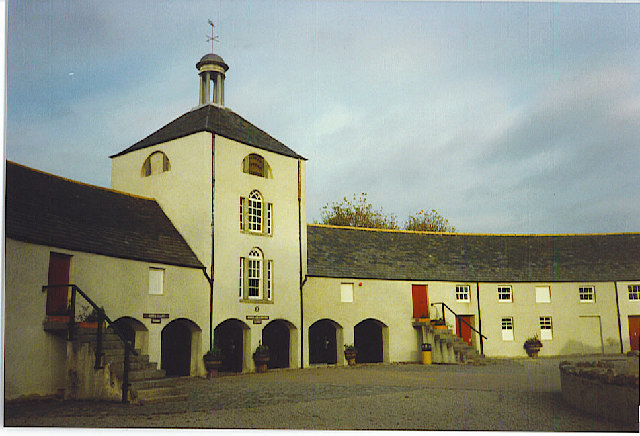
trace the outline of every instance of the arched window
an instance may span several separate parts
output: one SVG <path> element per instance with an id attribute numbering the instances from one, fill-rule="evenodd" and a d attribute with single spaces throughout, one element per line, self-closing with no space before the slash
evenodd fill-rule
<path id="1" fill-rule="evenodd" d="M 258 191 L 254 189 L 250 194 L 248 198 L 248 230 L 252 232 L 262 233 L 262 197 Z"/>
<path id="2" fill-rule="evenodd" d="M 165 172 L 170 170 L 170 163 L 168 157 L 164 153 L 160 151 L 156 151 L 147 157 L 143 164 L 141 173 L 144 178 L 148 176 Z"/>
<path id="3" fill-rule="evenodd" d="M 259 249 L 255 248 L 250 251 L 248 258 L 247 275 L 247 295 L 249 299 L 253 298 L 258 299 L 262 297 L 262 281 L 263 283 L 262 272 L 263 256 L 261 251 Z"/>
<path id="4" fill-rule="evenodd" d="M 267 161 L 261 156 L 252 152 L 243 159 L 243 172 L 261 177 L 268 178 L 272 178 L 272 175 L 270 167 Z"/>
<path id="5" fill-rule="evenodd" d="M 239 284 L 239 297 L 243 300 L 254 300 L 268 301 L 272 300 L 273 278 L 273 260 L 265 260 L 262 251 L 255 246 L 249 253 L 247 257 L 240 257 Z"/>
<path id="6" fill-rule="evenodd" d="M 248 197 L 240 197 L 240 231 L 248 231 L 256 234 L 267 235 L 272 235 L 273 205 L 264 201 L 262 196 L 259 191 L 253 190 Z"/>

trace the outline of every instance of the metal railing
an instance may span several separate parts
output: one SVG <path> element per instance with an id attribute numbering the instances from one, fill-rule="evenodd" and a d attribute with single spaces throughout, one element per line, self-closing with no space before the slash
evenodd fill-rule
<path id="1" fill-rule="evenodd" d="M 480 331 L 477 330 L 462 318 L 447 305 L 443 302 L 438 302 L 440 303 L 432 303 L 431 306 L 441 305 L 442 307 L 441 311 L 442 313 L 442 319 L 445 323 L 446 325 L 445 315 L 445 311 L 444 309 L 445 307 L 454 315 L 457 322 L 461 322 L 465 324 L 470 327 L 470 329 L 477 333 L 481 338 L 480 340 L 482 343 L 482 338 L 487 339 L 489 339 L 487 337 L 483 335 Z"/>
<path id="2" fill-rule="evenodd" d="M 75 318 L 77 294 L 80 294 L 98 314 L 97 320 L 95 358 L 94 369 L 102 369 L 104 353 L 103 350 L 103 324 L 106 321 L 124 345 L 123 377 L 122 384 L 122 403 L 129 403 L 128 394 L 130 386 L 129 382 L 130 362 L 130 354 L 138 355 L 134 348 L 133 344 L 127 340 L 116 324 L 107 316 L 103 308 L 99 307 L 87 294 L 74 284 L 61 284 L 59 285 L 46 285 L 42 287 L 42 292 L 46 292 L 49 289 L 62 287 L 71 288 L 71 295 L 67 311 L 67 314 L 69 318 L 67 330 L 67 339 L 71 340 L 75 339 L 77 330 Z"/>

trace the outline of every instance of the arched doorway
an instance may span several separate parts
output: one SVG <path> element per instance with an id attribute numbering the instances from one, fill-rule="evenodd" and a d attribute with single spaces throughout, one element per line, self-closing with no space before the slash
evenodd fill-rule
<path id="1" fill-rule="evenodd" d="M 324 363 L 329 364 L 336 364 L 338 359 L 337 342 L 337 331 L 342 327 L 334 321 L 327 319 L 322 319 L 311 325 L 309 329 L 309 363 L 312 364 Z"/>
<path id="2" fill-rule="evenodd" d="M 378 320 L 372 319 L 367 319 L 354 326 L 354 344 L 357 350 L 356 362 L 361 363 L 375 363 L 384 361 L 383 329 L 387 327 Z"/>
<path id="3" fill-rule="evenodd" d="M 283 320 L 273 320 L 262 330 L 262 343 L 269 348 L 270 362 L 269 360 L 268 368 L 286 368 L 290 366 L 290 345 L 291 341 L 290 332 L 290 328 L 287 322 Z"/>
<path id="4" fill-rule="evenodd" d="M 188 319 L 176 319 L 163 328 L 161 335 L 161 368 L 165 370 L 167 376 L 190 376 L 194 351 L 192 348 L 194 333 L 202 331 L 197 325 Z"/>
<path id="5" fill-rule="evenodd" d="M 126 316 L 117 319 L 113 324 L 125 338 L 125 339 L 133 344 L 134 348 L 140 349 L 145 355 L 148 351 L 148 329 L 143 323 L 132 317 Z"/>
<path id="6" fill-rule="evenodd" d="M 228 319 L 218 325 L 214 330 L 214 345 L 222 350 L 223 359 L 220 371 L 227 372 L 242 372 L 243 368 L 244 354 L 244 331 L 249 328 L 241 321 L 236 319 Z"/>

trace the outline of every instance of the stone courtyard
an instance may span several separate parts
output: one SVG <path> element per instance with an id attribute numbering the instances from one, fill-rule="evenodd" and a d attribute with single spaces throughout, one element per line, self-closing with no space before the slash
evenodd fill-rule
<path id="1" fill-rule="evenodd" d="M 520 431 L 638 431 L 638 424 L 627 425 L 592 416 L 572 408 L 564 402 L 561 394 L 559 364 L 563 360 L 578 361 L 590 358 L 542 358 L 535 359 L 487 359 L 480 365 L 372 364 L 353 367 L 314 367 L 306 369 L 276 370 L 261 374 L 224 375 L 213 379 L 183 378 L 178 382 L 188 398 L 185 402 L 132 405 L 99 402 L 47 400 L 5 403 L 5 427 L 76 427 L 195 428 L 247 429 L 251 428 L 339 430 L 359 429 L 376 430 L 485 430 Z"/>

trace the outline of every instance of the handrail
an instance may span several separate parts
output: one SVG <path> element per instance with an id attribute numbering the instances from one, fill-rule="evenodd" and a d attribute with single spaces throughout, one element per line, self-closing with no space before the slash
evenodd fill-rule
<path id="1" fill-rule="evenodd" d="M 438 302 L 440 303 L 432 303 L 431 306 L 440 305 L 442 305 L 442 316 L 443 322 L 445 319 L 445 314 L 444 307 L 446 307 L 450 312 L 456 316 L 456 320 L 464 323 L 468 326 L 475 332 L 479 334 L 482 338 L 487 339 L 489 339 L 487 337 L 483 335 L 480 331 L 477 330 L 462 318 L 458 318 L 458 314 L 455 312 L 447 305 L 443 302 Z"/>
<path id="2" fill-rule="evenodd" d="M 96 357 L 94 368 L 95 370 L 103 368 L 102 363 L 102 358 L 104 354 L 102 351 L 102 324 L 106 320 L 113 330 L 124 345 L 124 352 L 122 394 L 122 403 L 128 403 L 128 393 L 130 385 L 128 380 L 130 368 L 129 361 L 130 353 L 138 355 L 133 345 L 124 336 L 118 327 L 106 314 L 103 308 L 99 307 L 87 294 L 74 284 L 59 284 L 57 285 L 46 285 L 42 286 L 42 292 L 46 292 L 47 290 L 52 288 L 71 287 L 72 291 L 68 312 L 69 319 L 67 336 L 69 340 L 73 339 L 75 332 L 75 310 L 76 294 L 79 293 L 98 313 L 98 321 L 96 334 L 97 338 L 95 355 Z"/>

